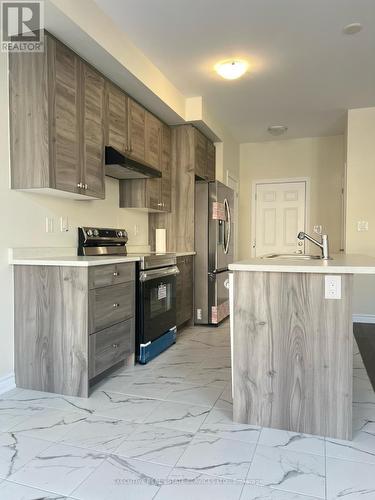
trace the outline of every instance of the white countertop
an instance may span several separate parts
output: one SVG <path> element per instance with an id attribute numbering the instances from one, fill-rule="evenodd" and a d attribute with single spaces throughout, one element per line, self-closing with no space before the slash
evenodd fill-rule
<path id="1" fill-rule="evenodd" d="M 303 273 L 347 274 L 375 274 L 375 257 L 363 255 L 356 255 L 339 254 L 332 255 L 332 259 L 327 261 L 321 259 L 317 260 L 282 259 L 255 258 L 247 260 L 239 261 L 229 265 L 229 269 L 233 271 L 249 271 L 272 272 Z"/>
<path id="2" fill-rule="evenodd" d="M 130 254 L 126 256 L 104 256 L 100 257 L 96 256 L 64 256 L 24 257 L 19 257 L 11 256 L 9 262 L 12 265 L 24 265 L 47 266 L 62 266 L 83 267 L 87 267 L 130 262 L 136 262 L 140 260 L 141 253 L 138 255 L 134 255 Z M 195 255 L 195 252 L 177 252 L 176 257 Z"/>
<path id="3" fill-rule="evenodd" d="M 140 256 L 105 256 L 101 257 L 93 256 L 65 256 L 61 257 L 49 257 L 17 258 L 11 259 L 9 263 L 13 265 L 25 265 L 48 266 L 62 266 L 83 267 L 100 266 L 98 265 L 114 264 L 130 262 L 135 262 L 140 260 Z"/>

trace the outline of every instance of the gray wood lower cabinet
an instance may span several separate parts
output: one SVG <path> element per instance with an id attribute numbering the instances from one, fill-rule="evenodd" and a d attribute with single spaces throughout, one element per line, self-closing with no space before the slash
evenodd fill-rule
<path id="1" fill-rule="evenodd" d="M 233 382 L 234 386 L 233 401 L 233 419 L 237 422 L 342 439 L 351 439 L 352 419 L 352 354 L 353 336 L 351 312 L 352 275 L 341 275 L 342 287 L 342 298 L 338 300 L 325 299 L 325 274 L 310 273 L 240 272 L 235 271 L 234 276 Z"/>
<path id="2" fill-rule="evenodd" d="M 176 293 L 176 321 L 178 327 L 194 318 L 193 317 L 193 269 L 194 261 L 193 263 L 194 256 L 182 256 L 177 258 L 177 266 L 180 272 L 177 276 L 176 285 L 177 290 Z"/>
<path id="3" fill-rule="evenodd" d="M 62 266 L 14 266 L 15 318 L 15 374 L 17 387 L 75 396 L 87 397 L 89 393 L 90 380 L 120 362 L 130 365 L 134 364 L 135 314 L 135 263 L 128 264 L 97 266 L 89 268 Z M 112 284 L 115 279 L 126 281 Z"/>
<path id="4" fill-rule="evenodd" d="M 130 364 L 134 363 L 134 331 L 135 319 L 132 318 L 124 322 L 119 323 L 109 328 L 93 334 L 89 338 L 89 378 L 91 379 L 120 362 L 124 360 Z"/>

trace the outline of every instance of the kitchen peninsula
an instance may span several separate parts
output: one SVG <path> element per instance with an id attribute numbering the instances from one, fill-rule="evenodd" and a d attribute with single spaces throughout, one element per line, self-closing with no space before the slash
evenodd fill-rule
<path id="1" fill-rule="evenodd" d="M 238 422 L 343 439 L 352 439 L 352 349 L 353 343 L 352 310 L 353 274 L 375 274 L 375 258 L 357 255 L 334 255 L 332 260 L 280 259 L 257 258 L 235 263 L 229 266 L 233 274 L 233 371 L 233 419 Z M 333 294 L 332 285 L 334 275 L 339 278 Z M 339 298 L 331 298 L 336 294 Z"/>

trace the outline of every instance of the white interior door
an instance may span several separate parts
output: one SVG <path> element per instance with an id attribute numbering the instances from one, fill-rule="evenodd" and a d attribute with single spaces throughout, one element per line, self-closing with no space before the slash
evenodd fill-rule
<path id="1" fill-rule="evenodd" d="M 305 231 L 306 197 L 306 181 L 298 182 L 281 182 L 258 184 L 256 185 L 255 214 L 255 255 L 260 256 L 272 253 L 304 253 L 304 242 L 297 239 L 298 232 Z"/>

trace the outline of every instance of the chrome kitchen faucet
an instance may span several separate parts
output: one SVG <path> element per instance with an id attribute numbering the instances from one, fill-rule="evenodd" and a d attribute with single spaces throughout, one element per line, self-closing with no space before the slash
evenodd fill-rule
<path id="1" fill-rule="evenodd" d="M 326 234 L 322 234 L 321 237 L 321 242 L 320 242 L 307 234 L 306 233 L 302 231 L 298 233 L 298 239 L 302 240 L 306 239 L 318 246 L 321 249 L 322 253 L 322 259 L 326 260 L 330 259 L 329 252 L 329 244 L 328 235 Z"/>

